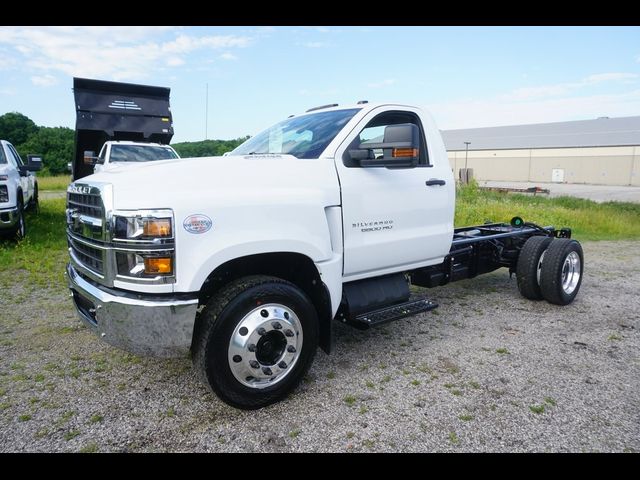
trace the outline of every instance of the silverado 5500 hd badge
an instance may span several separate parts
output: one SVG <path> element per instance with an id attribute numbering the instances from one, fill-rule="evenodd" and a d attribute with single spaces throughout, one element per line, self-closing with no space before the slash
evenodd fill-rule
<path id="1" fill-rule="evenodd" d="M 212 220 L 207 216 L 203 214 L 194 214 L 189 216 L 184 220 L 183 225 L 184 228 L 187 232 L 195 234 L 201 234 L 206 232 L 211 229 L 212 225 Z"/>
<path id="2" fill-rule="evenodd" d="M 393 228 L 393 220 L 378 220 L 380 221 L 358 222 L 352 223 L 352 228 L 359 228 L 363 233 L 366 232 L 390 230 Z"/>

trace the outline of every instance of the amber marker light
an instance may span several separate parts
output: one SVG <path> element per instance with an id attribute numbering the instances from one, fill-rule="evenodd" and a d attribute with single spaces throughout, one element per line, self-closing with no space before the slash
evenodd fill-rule
<path id="1" fill-rule="evenodd" d="M 146 237 L 171 237 L 171 223 L 170 219 L 148 219 L 144 221 L 143 230 L 143 235 Z"/>
<path id="2" fill-rule="evenodd" d="M 145 265 L 144 274 L 172 274 L 172 259 L 169 257 L 149 257 L 144 259 L 144 267 Z"/>
<path id="3" fill-rule="evenodd" d="M 417 157 L 418 155 L 418 149 L 414 148 L 395 148 L 392 155 L 394 158 L 403 157 Z"/>

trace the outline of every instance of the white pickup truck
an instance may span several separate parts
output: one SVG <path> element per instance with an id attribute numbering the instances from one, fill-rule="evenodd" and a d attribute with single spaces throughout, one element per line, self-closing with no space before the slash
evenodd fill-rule
<path id="1" fill-rule="evenodd" d="M 510 224 L 497 223 L 454 229 L 455 183 L 443 142 L 434 121 L 425 111 L 409 105 L 359 103 L 351 106 L 328 105 L 290 117 L 245 142 L 227 156 L 150 162 L 122 172 L 108 170 L 76 181 L 68 187 L 67 230 L 70 258 L 66 273 L 73 300 L 81 319 L 106 342 L 137 354 L 168 356 L 191 353 L 194 365 L 210 388 L 227 403 L 244 409 L 259 408 L 281 399 L 297 385 L 312 362 L 318 346 L 330 352 L 333 320 L 363 329 L 437 307 L 432 300 L 410 297 L 409 285 L 435 287 L 505 267 L 517 275 L 519 291 L 526 297 L 563 305 L 575 299 L 582 281 L 583 256 L 580 244 L 570 239 L 571 230 L 537 226 L 514 216 Z"/>
<path id="2" fill-rule="evenodd" d="M 38 200 L 38 187 L 36 177 L 32 172 L 40 170 L 42 165 L 41 158 L 33 155 L 28 155 L 28 163 L 25 165 L 22 159 L 12 144 L 5 140 L 0 140 L 0 237 L 11 237 L 19 240 L 26 236 L 26 225 L 24 217 L 24 209 L 30 206 L 37 206 Z"/>
<path id="3" fill-rule="evenodd" d="M 94 164 L 94 172 L 97 173 L 103 170 L 114 167 L 123 168 L 127 168 L 141 162 L 146 162 L 159 160 L 176 159 L 181 158 L 178 154 L 171 146 L 157 143 L 125 141 L 106 141 L 97 156 L 91 151 L 84 152 L 84 161 L 88 164 Z"/>

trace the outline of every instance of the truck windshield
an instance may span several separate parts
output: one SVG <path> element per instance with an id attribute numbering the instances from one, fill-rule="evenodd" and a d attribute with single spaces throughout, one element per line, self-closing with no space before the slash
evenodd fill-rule
<path id="1" fill-rule="evenodd" d="M 232 151 L 230 155 L 275 154 L 289 154 L 301 159 L 318 158 L 333 139 L 344 126 L 360 109 L 356 108 L 322 112 L 306 115 L 285 120 L 251 138 Z"/>
<path id="2" fill-rule="evenodd" d="M 163 146 L 143 145 L 112 145 L 111 147 L 110 162 L 144 162 L 158 160 L 162 160 L 179 158 L 172 148 Z"/>

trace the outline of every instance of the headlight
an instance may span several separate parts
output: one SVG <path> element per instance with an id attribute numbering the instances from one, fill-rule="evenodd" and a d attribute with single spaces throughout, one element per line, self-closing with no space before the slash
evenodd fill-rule
<path id="1" fill-rule="evenodd" d="M 115 240 L 151 240 L 157 238 L 171 238 L 173 233 L 172 222 L 172 218 L 162 218 L 138 216 L 124 217 L 126 216 L 114 216 L 115 223 L 114 234 Z"/>
<path id="2" fill-rule="evenodd" d="M 150 253 L 124 252 L 118 251 L 116 254 L 116 259 L 118 274 L 122 276 L 144 278 L 162 276 L 170 276 L 174 274 L 173 259 L 173 252 L 160 252 L 161 257 L 155 253 Z"/>
<path id="3" fill-rule="evenodd" d="M 172 210 L 167 209 L 131 210 L 133 211 L 119 210 L 114 212 L 111 223 L 113 244 L 115 248 L 115 257 L 118 277 L 125 280 L 144 282 L 163 283 L 170 281 L 175 275 L 174 231 L 173 214 Z"/>

